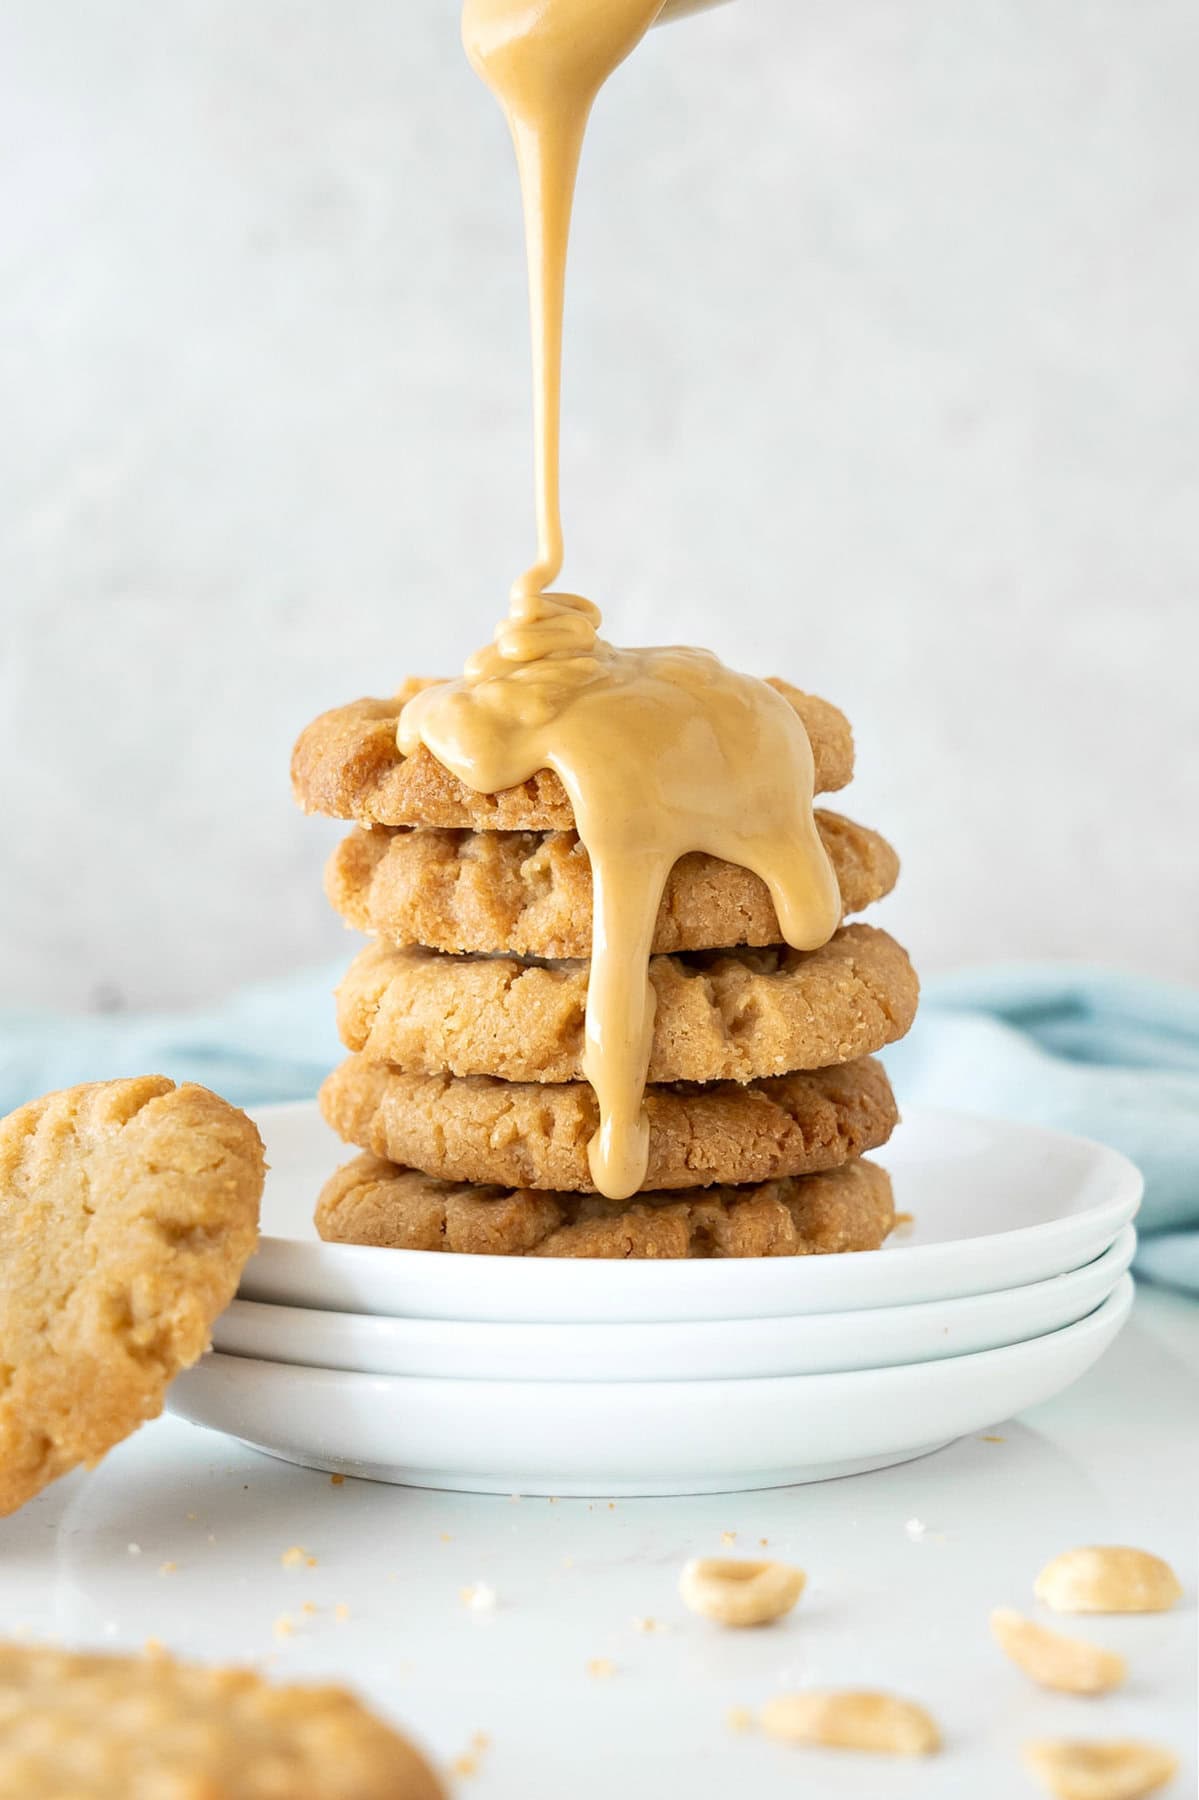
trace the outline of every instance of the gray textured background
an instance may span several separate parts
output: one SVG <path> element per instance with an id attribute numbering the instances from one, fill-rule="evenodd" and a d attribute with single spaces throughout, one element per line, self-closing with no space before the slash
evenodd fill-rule
<path id="1" fill-rule="evenodd" d="M 906 858 L 890 920 L 928 970 L 978 958 L 1069 955 L 1197 978 L 1197 544 L 1199 43 L 1192 0 L 740 1 L 652 36 L 603 97 L 585 159 L 570 283 L 564 486 L 571 581 L 605 604 L 613 636 L 707 642 L 744 668 L 782 672 L 845 705 L 857 726 L 861 775 L 845 806 L 890 834 Z M 492 623 L 531 547 L 524 300 L 515 180 L 501 117 L 460 56 L 455 0 L 4 0 L 0 10 L 0 602 L 4 610 L 0 692 L 0 998 L 76 1006 L 184 1002 L 348 947 L 318 888 L 333 829 L 292 813 L 285 770 L 293 733 L 315 711 L 418 670 L 452 670 Z"/>

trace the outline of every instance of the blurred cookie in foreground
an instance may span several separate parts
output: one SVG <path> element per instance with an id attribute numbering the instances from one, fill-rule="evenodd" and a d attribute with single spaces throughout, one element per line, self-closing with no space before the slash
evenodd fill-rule
<path id="1" fill-rule="evenodd" d="M 145 1421 L 160 1414 L 168 1383 L 206 1350 L 213 1322 L 233 1298 L 242 1268 L 254 1250 L 266 1164 L 258 1131 L 246 1115 L 203 1087 L 145 1076 L 76 1086 L 32 1101 L 0 1121 L 0 1338 L 8 1376 L 0 1394 L 0 1514 L 10 1513 L 52 1481 L 80 1464 L 91 1465 Z"/>
<path id="2" fill-rule="evenodd" d="M 193 1667 L 167 1658 L 76 1654 L 56 1649 L 0 1644 L 0 1797 L 9 1800 L 181 1800 L 389 1800 L 444 1800 L 445 1790 L 423 1757 L 404 1737 L 378 1720 L 348 1691 L 332 1686 L 273 1686 L 247 1669 Z"/>
<path id="3" fill-rule="evenodd" d="M 316 1228 L 324 1241 L 459 1254 L 648 1260 L 800 1256 L 878 1249 L 895 1222 L 890 1179 L 880 1167 L 862 1159 L 826 1173 L 753 1185 L 641 1194 L 633 1201 L 615 1201 L 596 1195 L 526 1189 L 506 1190 L 445 1181 L 364 1154 L 342 1168 L 326 1183 L 316 1207 Z"/>

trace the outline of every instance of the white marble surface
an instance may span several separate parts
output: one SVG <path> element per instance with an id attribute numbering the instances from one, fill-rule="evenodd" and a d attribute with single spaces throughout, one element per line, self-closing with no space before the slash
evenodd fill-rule
<path id="1" fill-rule="evenodd" d="M 1048 1405 L 924 1461 L 842 1483 L 712 1499 L 606 1502 L 484 1499 L 330 1479 L 266 1460 L 213 1435 L 168 1419 L 149 1426 L 90 1475 L 70 1477 L 0 1526 L 5 1628 L 75 1643 L 138 1648 L 149 1635 L 197 1657 L 264 1659 L 279 1676 L 349 1679 L 448 1761 L 466 1752 L 476 1731 L 491 1739 L 459 1792 L 512 1800 L 571 1793 L 585 1800 L 686 1791 L 698 1800 L 819 1793 L 821 1800 L 934 1797 L 1004 1800 L 1035 1791 L 1018 1766 L 1018 1744 L 1034 1735 L 1142 1735 L 1176 1747 L 1184 1762 L 1170 1795 L 1195 1793 L 1195 1498 L 1199 1488 L 1199 1307 L 1146 1290 L 1126 1333 L 1082 1384 Z M 1031 1583 L 1040 1565 L 1060 1549 L 1095 1540 L 1139 1543 L 1170 1558 L 1186 1585 L 1185 1602 L 1170 1616 L 1059 1622 L 1128 1656 L 1127 1688 L 1098 1702 L 1051 1695 L 1030 1686 L 990 1643 L 985 1619 L 996 1603 L 1033 1609 Z M 931 1707 L 945 1731 L 945 1753 L 931 1762 L 878 1764 L 847 1755 L 799 1751 L 728 1729 L 726 1713 L 801 1683 L 882 1685 Z M 675 1588 L 685 1558 L 722 1551 L 726 1531 L 746 1554 L 761 1547 L 808 1570 L 810 1586 L 795 1615 L 772 1630 L 727 1635 L 684 1611 Z M 492 1611 L 465 1607 L 459 1590 L 481 1583 L 495 1591 Z M 281 1555 L 299 1544 L 317 1561 L 285 1568 Z M 596 1657 L 616 1665 L 607 1680 L 586 1672 Z"/>
<path id="2" fill-rule="evenodd" d="M 743 0 L 654 34 L 602 100 L 584 168 L 569 308 L 565 490 L 571 580 L 596 594 L 624 639 L 706 641 L 748 669 L 780 670 L 845 704 L 858 729 L 861 775 L 848 809 L 892 834 L 906 865 L 891 917 L 926 971 L 972 958 L 1066 954 L 1198 977 L 1199 866 L 1179 803 L 1195 786 L 1199 245 L 1193 225 L 1199 47 L 1190 0 L 816 5 Z M 0 12 L 0 307 L 5 429 L 0 435 L 0 1000 L 70 1005 L 207 1001 L 223 988 L 342 948 L 318 884 L 331 829 L 292 813 L 285 770 L 294 732 L 316 710 L 419 669 L 450 669 L 489 626 L 530 547 L 525 326 L 514 178 L 501 119 L 457 48 L 457 0 L 254 0 L 7 0 Z"/>

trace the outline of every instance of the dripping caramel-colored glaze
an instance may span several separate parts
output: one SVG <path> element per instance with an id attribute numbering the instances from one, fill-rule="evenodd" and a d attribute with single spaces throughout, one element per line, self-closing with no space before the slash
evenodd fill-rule
<path id="1" fill-rule="evenodd" d="M 470 60 L 505 108 L 516 149 L 525 212 L 533 354 L 537 561 L 517 581 L 493 643 L 471 657 L 461 679 L 424 690 L 403 709 L 397 737 L 405 755 L 421 744 L 465 783 L 483 793 L 518 785 L 545 767 L 558 773 L 567 791 L 593 870 L 593 937 L 583 1067 L 599 1101 L 600 1126 L 588 1154 L 598 1191 L 619 1200 L 642 1188 L 649 1136 L 643 1104 L 656 1001 L 647 970 L 654 926 L 669 869 L 684 854 L 699 850 L 749 868 L 766 881 L 788 944 L 810 950 L 829 940 L 841 917 L 836 880 L 812 819 L 813 761 L 804 727 L 788 703 L 762 680 L 736 673 L 707 651 L 683 647 L 621 649 L 599 638 L 600 609 L 581 596 L 545 591 L 561 570 L 563 551 L 558 479 L 562 313 L 571 204 L 586 122 L 598 90 L 661 12 L 661 0 L 465 0 L 462 33 Z"/>

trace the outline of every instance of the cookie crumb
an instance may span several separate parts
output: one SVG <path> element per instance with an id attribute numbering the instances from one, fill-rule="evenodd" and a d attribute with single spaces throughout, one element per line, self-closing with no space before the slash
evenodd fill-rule
<path id="1" fill-rule="evenodd" d="M 610 1679 L 616 1672 L 616 1666 L 612 1660 L 606 1657 L 597 1657 L 589 1660 L 586 1665 L 586 1674 L 595 1679 Z"/>
<path id="2" fill-rule="evenodd" d="M 289 1614 L 283 1613 L 275 1620 L 272 1628 L 274 1637 L 278 1640 L 283 1640 L 294 1634 L 294 1622 Z"/>
<path id="3" fill-rule="evenodd" d="M 309 1616 L 315 1615 L 319 1609 L 314 1602 L 309 1600 L 302 1603 L 301 1610 L 302 1613 Z"/>
<path id="4" fill-rule="evenodd" d="M 753 1728 L 754 1718 L 751 1709 L 741 1706 L 736 1706 L 731 1708 L 726 1712 L 725 1721 L 729 1730 L 738 1734 L 746 1733 Z"/>
<path id="5" fill-rule="evenodd" d="M 730 1530 L 725 1530 L 721 1532 L 721 1541 L 722 1545 L 729 1546 L 736 1542 L 737 1532 Z"/>
<path id="6" fill-rule="evenodd" d="M 350 1618 L 350 1609 L 349 1605 L 343 1602 L 339 1602 L 334 1607 L 334 1618 L 339 1622 L 344 1622 Z"/>
<path id="7" fill-rule="evenodd" d="M 451 1772 L 456 1776 L 467 1778 L 478 1773 L 480 1754 L 490 1746 L 490 1739 L 487 1733 L 477 1729 L 471 1736 L 469 1748 L 454 1759 L 450 1765 Z"/>
<path id="8" fill-rule="evenodd" d="M 343 1485 L 346 1479 L 343 1473 L 331 1473 L 330 1480 L 331 1485 L 338 1486 Z"/>
<path id="9" fill-rule="evenodd" d="M 198 1514 L 193 1511 L 187 1513 L 185 1516 L 185 1522 L 195 1522 L 198 1518 Z"/>
<path id="10" fill-rule="evenodd" d="M 284 1551 L 280 1558 L 282 1566 L 290 1568 L 304 1565 L 311 1567 L 316 1566 L 317 1559 L 301 1546 L 293 1545 Z"/>
<path id="11" fill-rule="evenodd" d="M 644 1634 L 651 1634 L 661 1629 L 658 1619 L 651 1616 L 636 1616 L 633 1620 L 634 1629 Z"/>
<path id="12" fill-rule="evenodd" d="M 759 1540 L 759 1545 L 762 1547 L 767 1547 L 769 1540 L 765 1537 L 761 1537 Z"/>
<path id="13" fill-rule="evenodd" d="M 997 1444 L 1006 1442 L 1006 1437 L 996 1434 L 983 1434 L 980 1441 Z"/>
<path id="14" fill-rule="evenodd" d="M 452 1541 L 452 1534 L 445 1532 L 441 1532 L 439 1535 L 439 1541 L 447 1543 Z"/>
<path id="15" fill-rule="evenodd" d="M 176 1562 L 172 1561 L 164 1561 L 159 1567 L 159 1573 L 162 1575 L 167 1575 L 175 1573 L 179 1570 Z"/>

